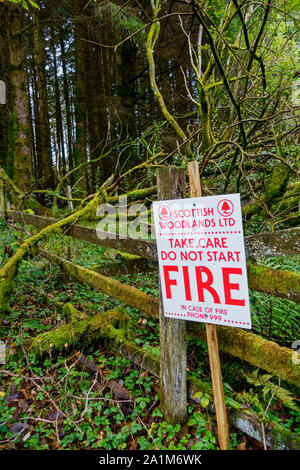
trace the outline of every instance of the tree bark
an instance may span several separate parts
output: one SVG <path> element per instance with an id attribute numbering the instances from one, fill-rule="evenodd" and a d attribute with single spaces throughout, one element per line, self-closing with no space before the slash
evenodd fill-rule
<path id="1" fill-rule="evenodd" d="M 87 138 L 87 125 L 86 121 L 87 117 L 86 90 L 86 50 L 85 43 L 82 39 L 86 38 L 86 31 L 83 14 L 86 2 L 82 0 L 74 0 L 74 14 L 76 17 L 74 38 L 75 54 L 75 109 L 76 131 L 76 141 L 74 155 L 74 163 L 76 167 L 82 163 L 87 161 L 87 150 L 86 146 Z M 75 173 L 75 182 L 78 181 L 78 187 L 83 193 L 86 192 L 87 186 L 87 177 L 86 168 L 80 171 Z"/>
<path id="2" fill-rule="evenodd" d="M 187 368 L 186 345 L 186 321 L 165 318 L 162 303 L 162 295 L 160 290 L 160 305 L 159 310 L 160 332 L 160 352 L 161 350 L 160 373 L 161 386 L 160 397 L 161 407 L 165 414 L 166 419 L 170 424 L 182 423 L 186 420 L 187 412 L 186 366 Z M 173 167 L 164 167 L 159 169 L 157 182 L 158 190 L 158 200 L 171 199 L 176 199 L 184 196 L 186 183 L 184 169 Z"/>
<path id="3" fill-rule="evenodd" d="M 11 83 L 10 106 L 9 139 L 9 151 L 12 157 L 13 163 L 13 173 L 14 181 L 19 188 L 24 192 L 29 192 L 31 186 L 32 180 L 31 149 L 29 107 L 26 91 L 25 81 L 24 52 L 21 36 L 23 13 L 22 9 L 13 5 L 9 5 L 7 11 L 7 23 L 9 39 L 8 44 L 10 68 L 10 79 Z"/>
<path id="4" fill-rule="evenodd" d="M 40 119 L 39 123 L 40 127 L 37 130 L 40 136 L 41 153 L 40 158 L 42 163 L 43 181 L 43 186 L 46 188 L 53 187 L 54 183 L 54 176 L 52 164 L 50 131 L 48 103 L 47 88 L 45 64 L 45 44 L 42 30 L 40 22 L 39 12 L 34 12 L 34 43 L 36 63 L 38 95 L 39 115 Z"/>
<path id="5" fill-rule="evenodd" d="M 65 150 L 63 129 L 62 120 L 62 114 L 60 93 L 60 89 L 58 76 L 57 71 L 58 67 L 56 54 L 56 50 L 55 37 L 56 37 L 55 30 L 53 25 L 51 25 L 51 37 L 50 46 L 53 57 L 54 82 L 55 96 L 55 109 L 56 131 L 56 136 L 59 154 L 57 157 L 59 165 L 58 166 L 58 170 L 64 175 L 66 172 L 66 167 Z"/>
<path id="6" fill-rule="evenodd" d="M 72 170 L 74 168 L 73 151 L 72 125 L 71 110 L 70 93 L 68 81 L 66 61 L 66 56 L 64 42 L 64 32 L 61 25 L 59 31 L 59 35 L 61 55 L 61 59 L 63 74 L 63 90 L 65 105 L 66 120 L 67 134 L 68 160 L 67 158 L 68 164 L 68 170 Z M 72 184 L 74 183 L 71 175 L 71 180 Z"/>

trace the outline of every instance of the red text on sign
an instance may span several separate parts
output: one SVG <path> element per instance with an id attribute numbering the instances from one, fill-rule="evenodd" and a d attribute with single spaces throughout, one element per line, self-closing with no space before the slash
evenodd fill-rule
<path id="1" fill-rule="evenodd" d="M 242 276 L 242 268 L 222 268 L 222 286 L 218 288 L 214 286 L 214 279 L 213 274 L 210 269 L 205 266 L 195 266 L 195 274 L 198 302 L 204 302 L 212 299 L 214 304 L 220 304 L 220 294 L 224 297 L 226 305 L 232 305 L 245 306 L 245 300 L 243 299 L 233 298 L 233 294 L 232 291 L 236 291 L 235 296 L 240 289 L 240 286 L 238 282 L 231 282 L 230 276 L 233 275 L 238 276 Z M 185 296 L 186 301 L 193 301 L 190 280 L 190 268 L 187 266 L 182 266 L 182 275 L 179 270 L 178 266 L 164 265 L 163 268 L 163 280 L 167 299 L 172 299 L 172 286 L 174 290 L 178 285 L 177 279 L 178 274 L 182 276 Z"/>

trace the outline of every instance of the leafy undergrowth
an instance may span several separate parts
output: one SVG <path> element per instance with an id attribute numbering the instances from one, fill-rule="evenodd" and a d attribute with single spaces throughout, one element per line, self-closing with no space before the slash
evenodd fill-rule
<path id="1" fill-rule="evenodd" d="M 78 368 L 71 351 L 66 350 L 64 354 L 39 358 L 32 356 L 17 360 L 11 358 L 5 366 L 6 374 L 1 374 L 0 401 L 0 447 L 5 448 L 58 449 L 211 449 L 218 448 L 215 420 L 207 412 L 209 401 L 205 395 L 201 400 L 202 405 L 190 404 L 188 420 L 184 426 L 170 426 L 165 423 L 159 405 L 159 387 L 157 379 L 144 370 L 139 369 L 126 359 L 113 354 L 101 345 L 95 345 L 91 348 L 79 350 L 100 368 L 102 381 L 98 382 L 87 372 Z M 57 302 L 71 302 L 77 308 L 90 316 L 122 304 L 100 292 L 95 291 L 63 275 L 55 265 L 37 258 L 22 263 L 10 298 L 11 312 L 2 322 L 1 339 L 12 345 L 20 336 L 25 339 L 64 324 L 68 321 L 57 307 Z M 277 385 L 276 379 L 262 374 L 255 376 L 256 372 L 251 365 L 222 353 L 221 358 L 228 406 L 232 397 L 243 406 L 251 409 L 262 419 L 268 403 Z M 256 331 L 285 345 L 294 340 L 299 322 L 299 312 L 293 303 L 256 293 L 251 294 L 254 325 Z M 69 258 L 86 267 L 115 262 L 115 251 L 65 237 L 53 246 L 54 239 L 46 245 L 61 256 Z M 290 391 L 282 391 L 274 397 L 265 419 L 266 423 L 276 422 L 300 435 L 299 410 L 296 405 L 297 389 L 286 384 L 281 384 Z M 133 334 L 136 344 L 159 355 L 159 334 L 157 322 L 145 318 L 138 310 L 126 307 L 127 312 L 135 321 Z M 210 375 L 206 342 L 193 339 L 188 346 L 189 372 L 210 384 Z M 133 285 L 152 295 L 158 296 L 158 279 L 155 273 L 118 276 L 119 281 Z M 259 448 L 259 444 L 234 429 L 230 431 L 232 448 Z M 9 235 L 6 228 L 0 227 L 0 245 L 8 245 L 13 252 L 22 240 L 23 234 L 13 232 Z M 130 395 L 130 399 L 120 399 L 107 386 L 108 380 L 114 380 Z M 279 259 L 269 259 L 265 263 L 276 263 L 281 267 Z M 7 262 L 9 252 L 1 260 Z M 285 259 L 295 271 L 295 266 Z"/>
<path id="2" fill-rule="evenodd" d="M 20 363 L 10 363 L 5 375 L 6 379 L 2 384 L 0 408 L 2 424 L 0 428 L 1 444 L 2 448 L 61 449 L 139 449 L 143 450 L 154 449 L 216 449 L 215 422 L 201 406 L 189 406 L 189 418 L 185 426 L 172 426 L 163 421 L 163 416 L 159 406 L 159 389 L 158 380 L 142 369 L 133 368 L 129 360 L 101 351 L 97 348 L 89 351 L 89 357 L 101 370 L 101 383 L 87 372 L 80 370 L 76 367 L 76 360 L 66 356 L 45 359 L 41 362 L 31 355 L 28 359 L 28 363 L 22 367 Z M 110 391 L 108 382 L 112 379 L 131 395 L 129 399 L 118 398 Z"/>

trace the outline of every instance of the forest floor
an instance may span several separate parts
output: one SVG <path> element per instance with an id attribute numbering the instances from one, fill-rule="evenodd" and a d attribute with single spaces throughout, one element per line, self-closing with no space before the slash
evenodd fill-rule
<path id="1" fill-rule="evenodd" d="M 148 372 L 133 365 L 131 361 L 97 343 L 90 346 L 78 345 L 78 350 L 96 365 L 101 371 L 102 382 L 85 370 L 80 369 L 72 351 L 67 346 L 64 353 L 49 355 L 40 358 L 31 354 L 18 358 L 12 357 L 2 367 L 0 390 L 0 449 L 117 449 L 121 450 L 180 449 L 204 450 L 218 448 L 216 420 L 208 411 L 209 398 L 204 394 L 200 404 L 189 402 L 187 422 L 183 426 L 166 424 L 159 406 L 159 380 Z M 4 340 L 11 345 L 19 338 L 26 339 L 64 324 L 68 321 L 56 308 L 56 302 L 71 302 L 76 308 L 89 316 L 111 309 L 122 304 L 100 292 L 62 275 L 59 269 L 48 261 L 36 258 L 21 265 L 10 300 L 11 312 L 3 319 L 0 339 Z M 263 416 L 269 401 L 272 387 L 267 384 L 277 385 L 278 379 L 262 372 L 258 376 L 255 368 L 244 362 L 225 354 L 221 354 L 222 371 L 226 395 L 253 409 L 258 416 Z M 251 291 L 251 305 L 254 331 L 289 348 L 297 335 L 300 318 L 299 309 L 294 303 Z M 116 251 L 81 241 L 64 237 L 50 249 L 63 257 L 69 255 L 77 263 L 89 268 L 98 264 L 109 265 L 115 260 Z M 283 391 L 280 396 L 275 396 L 267 413 L 268 422 L 278 423 L 300 436 L 299 394 L 297 388 L 282 382 Z M 159 355 L 159 335 L 157 322 L 144 318 L 138 310 L 127 307 L 126 311 L 133 318 L 135 343 L 155 355 Z M 188 347 L 188 371 L 210 384 L 210 376 L 206 342 L 192 339 Z M 142 289 L 146 293 L 158 296 L 158 278 L 154 272 L 146 274 L 119 275 L 118 280 Z M 4 246 L 8 243 L 12 251 L 18 247 L 24 235 L 19 232 L 10 232 L 3 223 L 0 227 L 0 263 L 7 262 L 7 255 L 2 255 Z M 261 449 L 262 445 L 231 426 L 230 431 L 232 449 Z M 299 271 L 299 257 L 281 259 L 270 258 L 263 261 L 268 266 Z M 125 392 L 126 399 L 118 397 L 107 385 L 110 380 L 115 381 Z M 47 246 L 53 245 L 53 241 L 48 240 Z"/>

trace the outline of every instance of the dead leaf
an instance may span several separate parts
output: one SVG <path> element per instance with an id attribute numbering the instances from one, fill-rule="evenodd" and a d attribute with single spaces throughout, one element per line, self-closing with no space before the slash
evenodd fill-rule
<path id="1" fill-rule="evenodd" d="M 237 447 L 238 450 L 246 450 L 246 441 L 244 441 L 240 443 Z"/>

